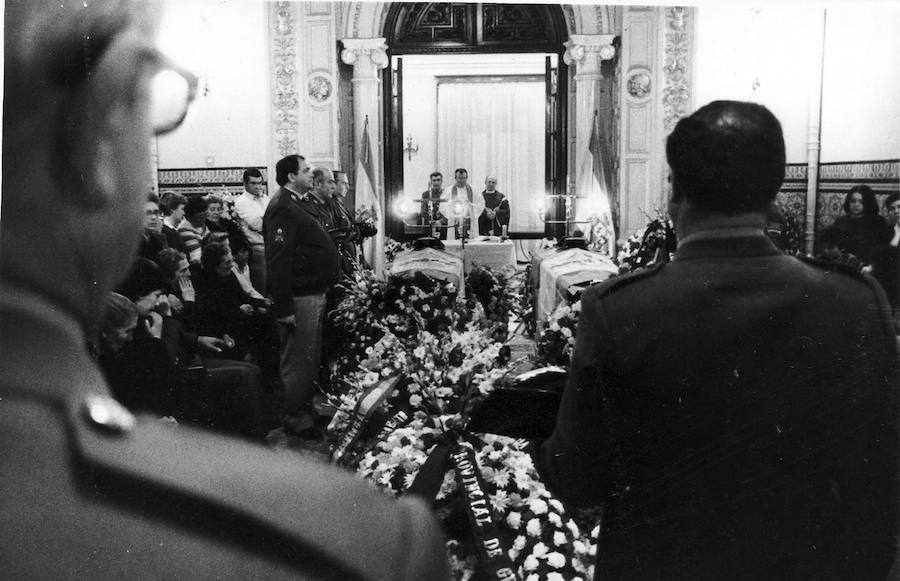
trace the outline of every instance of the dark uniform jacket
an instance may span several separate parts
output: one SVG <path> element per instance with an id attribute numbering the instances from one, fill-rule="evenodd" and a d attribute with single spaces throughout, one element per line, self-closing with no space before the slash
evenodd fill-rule
<path id="1" fill-rule="evenodd" d="M 320 221 L 320 214 L 309 200 L 303 200 L 299 195 L 281 187 L 269 203 L 263 218 L 267 272 L 267 294 L 273 298 L 273 310 L 276 317 L 285 317 L 294 313 L 293 297 L 323 293 L 340 280 L 341 270 L 339 253 L 327 230 Z"/>
<path id="2" fill-rule="evenodd" d="M 571 367 L 554 434 L 542 447 L 538 464 L 551 489 L 573 504 L 606 504 L 597 556 L 596 580 L 884 579 L 895 552 L 898 529 L 900 430 L 896 341 L 887 320 L 884 296 L 870 278 L 785 256 L 762 233 L 742 238 L 687 237 L 672 262 L 603 283 L 585 292 Z"/>
<path id="3" fill-rule="evenodd" d="M 0 579 L 403 579 L 411 581 L 447 578 L 442 538 L 423 504 L 396 502 L 351 476 L 321 463 L 181 426 L 166 426 L 156 420 L 137 420 L 110 398 L 100 373 L 87 355 L 80 330 L 49 305 L 3 291 L 0 315 L 0 530 L 4 531 L 0 552 Z"/>

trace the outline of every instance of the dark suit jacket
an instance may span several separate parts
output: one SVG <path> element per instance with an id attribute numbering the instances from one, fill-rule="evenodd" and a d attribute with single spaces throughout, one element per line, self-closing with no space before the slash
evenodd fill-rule
<path id="1" fill-rule="evenodd" d="M 294 313 L 293 297 L 323 293 L 340 280 L 341 269 L 339 252 L 326 229 L 320 222 L 317 215 L 309 204 L 295 200 L 292 192 L 281 187 L 268 204 L 263 220 L 267 269 L 267 294 L 273 298 L 273 310 L 276 317 L 285 317 Z"/>
<path id="2" fill-rule="evenodd" d="M 87 356 L 79 329 L 47 305 L 0 293 L 0 310 L 0 489 L 0 579 L 356 579 L 405 580 L 447 579 L 442 538 L 424 504 L 394 501 L 357 479 L 322 463 L 181 426 L 170 427 L 153 420 L 140 420 L 129 428 L 124 416 L 89 415 L 87 411 L 117 411 L 97 368 Z"/>
<path id="3" fill-rule="evenodd" d="M 897 536 L 900 457 L 897 351 L 882 292 L 867 277 L 782 255 L 762 233 L 752 238 L 686 238 L 672 262 L 603 283 L 585 291 L 573 359 L 554 434 L 541 448 L 539 466 L 550 488 L 570 503 L 605 505 L 596 579 L 667 579 L 883 579 L 894 554 Z"/>

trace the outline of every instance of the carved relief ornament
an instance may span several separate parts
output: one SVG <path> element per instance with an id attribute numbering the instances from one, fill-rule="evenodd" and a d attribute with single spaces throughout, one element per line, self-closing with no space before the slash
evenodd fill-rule
<path id="1" fill-rule="evenodd" d="M 571 35 L 570 40 L 565 43 L 566 49 L 563 57 L 566 64 L 571 66 L 573 62 L 577 64 L 578 72 L 599 72 L 601 61 L 612 59 L 617 54 L 613 43 L 615 35 Z"/>
<path id="2" fill-rule="evenodd" d="M 270 60 L 273 73 L 272 118 L 276 148 L 282 157 L 297 151 L 299 147 L 298 137 L 299 95 L 297 89 L 297 46 L 296 41 L 297 3 L 280 1 L 270 5 L 270 17 L 269 24 L 271 29 Z"/>

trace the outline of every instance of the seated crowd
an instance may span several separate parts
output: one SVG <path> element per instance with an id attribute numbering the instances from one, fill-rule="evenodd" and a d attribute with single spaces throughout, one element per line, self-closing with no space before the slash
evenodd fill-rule
<path id="1" fill-rule="evenodd" d="M 251 271 L 251 247 L 244 222 L 227 218 L 224 199 L 214 194 L 187 197 L 167 191 L 159 198 L 151 192 L 145 202 L 144 225 L 138 255 L 127 277 L 108 298 L 103 318 L 94 336 L 92 350 L 117 399 L 132 410 L 150 413 L 177 422 L 187 422 L 260 440 L 277 424 L 266 411 L 266 395 L 279 390 L 279 338 L 271 299 L 264 296 L 265 288 L 256 288 L 252 280 L 264 280 L 264 273 Z M 357 224 L 341 203 L 344 186 L 333 192 L 331 210 L 342 227 L 333 234 L 335 246 L 340 249 L 344 274 L 350 276 L 357 266 L 357 239 L 373 232 Z M 262 179 L 258 169 L 246 170 L 243 182 Z"/>
<path id="2" fill-rule="evenodd" d="M 846 262 L 871 274 L 881 285 L 894 312 L 895 321 L 900 307 L 900 268 L 898 262 L 900 251 L 900 193 L 894 192 L 886 197 L 880 211 L 874 191 L 868 186 L 858 185 L 851 188 L 844 198 L 842 215 L 837 218 L 832 225 L 823 230 L 818 239 L 819 255 L 824 258 Z"/>

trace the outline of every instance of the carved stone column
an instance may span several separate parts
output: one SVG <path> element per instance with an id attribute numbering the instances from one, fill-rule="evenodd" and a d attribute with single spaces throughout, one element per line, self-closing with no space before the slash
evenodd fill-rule
<path id="1" fill-rule="evenodd" d="M 565 44 L 566 50 L 563 58 L 567 65 L 575 67 L 575 147 L 575 194 L 584 195 L 589 191 L 591 182 L 592 160 L 589 145 L 594 119 L 594 114 L 598 107 L 600 84 L 602 78 L 601 67 L 602 62 L 614 58 L 616 51 L 613 45 L 614 35 L 572 35 Z M 577 212 L 578 207 L 576 203 L 576 217 L 584 219 L 583 212 Z"/>
<path id="2" fill-rule="evenodd" d="M 369 188 L 364 180 L 355 179 L 357 205 L 364 200 L 375 198 L 378 204 L 378 232 L 365 251 L 367 261 L 373 268 L 377 276 L 382 277 L 384 268 L 384 217 L 386 209 L 384 201 L 384 192 L 382 172 L 382 144 L 381 101 L 380 96 L 381 82 L 379 71 L 387 66 L 388 60 L 386 52 L 387 46 L 384 38 L 372 38 L 366 39 L 348 38 L 341 41 L 344 47 L 341 56 L 344 63 L 353 66 L 353 97 L 354 153 L 357 159 L 362 149 L 362 141 L 366 118 L 368 118 L 368 134 L 371 146 L 370 154 L 374 175 L 374 181 L 371 185 L 372 191 L 363 191 L 359 188 Z M 358 158 L 354 170 L 360 167 Z"/>

